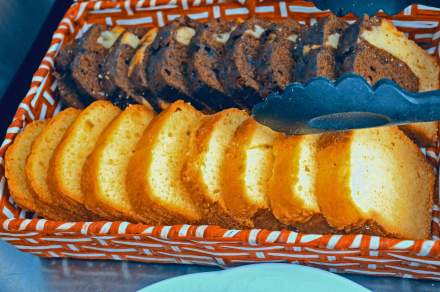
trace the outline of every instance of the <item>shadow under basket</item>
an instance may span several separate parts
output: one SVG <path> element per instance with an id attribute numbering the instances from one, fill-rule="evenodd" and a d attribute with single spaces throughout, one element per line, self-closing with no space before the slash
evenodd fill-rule
<path id="1" fill-rule="evenodd" d="M 50 118 L 62 109 L 56 94 L 56 83 L 52 74 L 54 57 L 59 51 L 62 45 L 91 23 L 104 23 L 110 25 L 137 26 L 162 26 L 179 15 L 187 15 L 202 21 L 213 17 L 246 18 L 252 15 L 273 18 L 291 17 L 301 22 L 309 24 L 330 13 L 318 10 L 310 2 L 294 1 L 191 1 L 179 1 L 135 1 L 74 2 L 55 32 L 47 53 L 33 77 L 29 91 L 21 103 L 9 128 L 0 150 L 0 237 L 22 251 L 45 257 L 66 257 L 82 259 L 107 259 L 162 263 L 174 263 L 228 266 L 259 262 L 282 262 L 297 263 L 326 269 L 335 272 L 440 280 L 440 210 L 437 194 L 434 200 L 432 231 L 432 240 L 401 240 L 367 235 L 326 235 L 304 234 L 286 230 L 274 231 L 257 229 L 245 230 L 229 230 L 214 226 L 179 225 L 175 226 L 149 226 L 124 222 L 59 222 L 33 218 L 33 214 L 17 207 L 9 195 L 4 170 L 4 157 L 6 150 L 17 134 L 26 124 L 33 120 Z M 383 14 L 379 15 L 393 20 L 395 25 L 432 54 L 438 55 L 440 11 L 425 6 L 412 5 L 399 14 L 392 17 Z M 438 167 L 438 147 L 422 149 L 433 164 Z M 353 16 L 346 16 L 346 20 L 354 20 Z"/>

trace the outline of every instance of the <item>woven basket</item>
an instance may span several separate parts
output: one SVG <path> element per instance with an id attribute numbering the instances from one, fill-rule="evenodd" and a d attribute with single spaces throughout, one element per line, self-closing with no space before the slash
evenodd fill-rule
<path id="1" fill-rule="evenodd" d="M 124 222 L 58 222 L 34 218 L 32 214 L 17 207 L 9 195 L 4 170 L 4 154 L 18 132 L 32 120 L 49 118 L 62 109 L 56 95 L 56 83 L 52 75 L 54 59 L 63 43 L 79 34 L 91 23 L 104 23 L 110 25 L 137 26 L 162 26 L 179 15 L 184 14 L 202 21 L 213 17 L 236 18 L 246 18 L 252 15 L 274 18 L 291 17 L 308 24 L 313 23 L 319 18 L 329 14 L 316 9 L 310 2 L 294 1 L 264 1 L 178 0 L 170 1 L 78 1 L 71 6 L 55 32 L 49 48 L 32 80 L 29 92 L 21 103 L 9 128 L 0 150 L 0 237 L 22 251 L 45 257 L 67 257 L 83 259 L 108 259 L 163 263 L 179 263 L 226 266 L 258 262 L 291 262 L 322 268 L 335 272 L 341 272 L 440 280 L 440 209 L 437 196 L 433 210 L 433 240 L 401 240 L 365 235 L 326 235 L 302 234 L 290 231 L 272 231 L 256 229 L 246 230 L 228 230 L 213 226 L 192 226 L 188 225 L 166 226 L 149 226 Z M 440 10 L 418 5 L 413 5 L 391 18 L 396 26 L 432 54 L 439 56 Z M 438 148 L 422 149 L 432 163 L 438 166 Z"/>

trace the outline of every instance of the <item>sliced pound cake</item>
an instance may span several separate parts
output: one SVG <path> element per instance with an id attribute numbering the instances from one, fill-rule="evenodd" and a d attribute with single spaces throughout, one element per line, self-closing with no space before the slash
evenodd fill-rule
<path id="1" fill-rule="evenodd" d="M 57 210 L 59 214 L 64 214 L 72 219 L 81 220 L 81 217 L 70 209 L 70 204 L 64 197 L 57 193 L 51 192 L 47 180 L 50 161 L 54 153 L 56 148 L 62 139 L 69 126 L 72 124 L 79 114 L 80 110 L 69 108 L 54 116 L 51 120 L 49 120 L 47 125 L 33 142 L 31 152 L 26 163 L 25 171 L 28 183 L 41 202 L 55 210 Z"/>
<path id="2" fill-rule="evenodd" d="M 319 135 L 304 135 L 300 136 L 280 136 L 273 144 L 274 162 L 273 175 L 270 180 L 269 185 L 269 194 L 272 210 L 276 218 L 287 225 L 292 226 L 302 231 L 303 225 L 313 217 L 319 216 L 320 212 L 315 194 L 315 181 L 317 168 L 316 155 Z"/>
<path id="3" fill-rule="evenodd" d="M 83 169 L 82 178 L 82 190 L 85 195 L 84 200 L 88 209 L 107 218 L 115 220 L 123 220 L 135 222 L 152 223 L 146 219 L 136 214 L 136 208 L 132 205 L 128 199 L 126 184 L 126 176 L 131 173 L 128 168 L 129 161 L 144 131 L 154 116 L 154 112 L 150 109 L 142 105 L 131 105 L 115 118 L 103 132 L 96 143 L 96 147 L 90 155 Z"/>
<path id="4" fill-rule="evenodd" d="M 139 213 L 157 224 L 163 225 L 180 224 L 186 223 L 193 224 L 200 222 L 201 216 L 200 211 L 193 203 L 187 190 L 181 180 L 181 172 L 186 158 L 191 135 L 200 125 L 203 115 L 189 104 L 180 100 L 173 103 L 153 119 L 138 144 L 129 164 L 130 173 L 127 177 L 127 186 L 129 197 L 133 206 L 137 208 Z"/>
<path id="5" fill-rule="evenodd" d="M 46 205 L 39 201 L 36 195 L 28 184 L 25 175 L 25 167 L 26 161 L 31 151 L 31 145 L 47 124 L 47 121 L 35 121 L 26 126 L 22 132 L 18 134 L 13 143 L 6 152 L 5 161 L 5 174 L 7 178 L 9 191 L 16 204 L 24 209 L 36 212 L 38 214 L 48 219 L 57 220 L 69 219 Z"/>
<path id="6" fill-rule="evenodd" d="M 279 134 L 249 118 L 239 126 L 229 146 L 222 166 L 221 181 L 221 193 L 227 208 L 235 219 L 245 222 L 241 225 L 267 229 L 278 230 L 284 226 L 273 216 L 269 206 L 268 187 L 269 180 L 272 176 L 273 164 L 273 154 L 272 150 L 273 142 Z"/>
<path id="7" fill-rule="evenodd" d="M 378 128 L 328 134 L 323 134 L 319 141 L 319 147 L 317 155 L 317 166 L 315 191 L 320 209 L 330 225 L 336 229 L 348 232 L 359 228 L 364 225 L 370 225 L 375 235 L 379 235 L 410 239 L 430 239 L 431 213 L 435 182 L 434 171 L 417 146 L 396 127 L 382 127 Z"/>
<path id="8" fill-rule="evenodd" d="M 203 214 L 204 223 L 219 225 L 225 227 L 251 227 L 251 222 L 241 222 L 232 217 L 227 210 L 221 189 L 221 181 L 222 165 L 225 161 L 225 155 L 228 147 L 232 141 L 236 130 L 249 116 L 245 111 L 234 109 L 227 109 L 206 118 L 200 127 L 192 138 L 188 161 L 182 174 L 182 178 L 190 193 L 194 202 L 199 208 Z"/>
<path id="9" fill-rule="evenodd" d="M 69 203 L 71 210 L 85 217 L 82 218 L 93 220 L 92 219 L 100 218 L 84 207 L 84 198 L 85 194 L 81 191 L 81 180 L 82 170 L 87 158 L 93 150 L 100 135 L 107 126 L 120 112 L 119 108 L 107 101 L 96 101 L 82 111 L 69 128 L 58 146 L 57 146 L 49 167 L 48 182 L 51 192 L 62 195 Z"/>

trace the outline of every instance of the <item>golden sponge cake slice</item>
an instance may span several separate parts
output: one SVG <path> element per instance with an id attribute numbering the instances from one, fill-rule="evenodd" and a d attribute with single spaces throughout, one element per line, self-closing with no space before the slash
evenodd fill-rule
<path id="1" fill-rule="evenodd" d="M 409 239 L 427 239 L 430 235 L 431 213 L 435 179 L 433 169 L 426 160 L 417 146 L 396 127 L 383 127 L 377 128 L 322 135 L 317 155 L 316 194 L 321 211 L 330 225 L 338 230 L 344 229 L 348 231 L 361 227 L 365 224 L 375 226 L 376 234 Z"/>
<path id="2" fill-rule="evenodd" d="M 274 141 L 279 134 L 249 118 L 239 126 L 228 148 L 222 168 L 221 187 L 222 196 L 227 208 L 234 217 L 246 226 L 269 229 L 278 229 L 282 227 L 279 221 L 275 219 L 269 206 L 268 187 L 269 180 L 272 176 L 274 155 L 272 149 Z"/>
<path id="3" fill-rule="evenodd" d="M 52 193 L 49 188 L 47 181 L 50 160 L 52 157 L 56 148 L 60 142 L 68 128 L 78 116 L 81 110 L 70 108 L 61 112 L 50 120 L 49 120 L 47 125 L 33 142 L 31 152 L 27 160 L 25 170 L 28 183 L 37 196 L 40 201 L 46 205 L 58 210 L 58 213 L 67 215 L 71 218 L 81 220 L 80 216 L 72 212 L 68 206 L 68 202 L 63 199 L 63 197 L 56 193 Z"/>
<path id="4" fill-rule="evenodd" d="M 131 105 L 109 124 L 97 141 L 97 145 L 88 159 L 83 170 L 82 179 L 82 189 L 85 196 L 85 203 L 88 209 L 107 218 L 115 220 L 125 220 L 135 222 L 151 223 L 146 219 L 137 214 L 136 209 L 129 201 L 126 189 L 126 176 L 131 173 L 128 167 L 129 161 L 135 150 L 135 148 L 146 128 L 154 116 L 154 112 L 145 106 L 141 105 Z"/>
<path id="5" fill-rule="evenodd" d="M 69 128 L 58 146 L 57 146 L 49 166 L 48 183 L 51 191 L 64 197 L 69 203 L 70 209 L 79 214 L 86 220 L 91 220 L 100 218 L 83 206 L 85 194 L 81 191 L 81 182 L 82 170 L 87 158 L 93 150 L 100 135 L 107 126 L 120 112 L 119 108 L 106 101 L 96 101 L 81 112 Z"/>
<path id="6" fill-rule="evenodd" d="M 5 161 L 5 174 L 8 180 L 8 185 L 9 191 L 16 204 L 22 208 L 28 210 L 33 211 L 47 219 L 58 220 L 68 219 L 59 215 L 48 206 L 39 201 L 35 194 L 28 184 L 25 175 L 25 167 L 26 161 L 31 151 L 32 144 L 47 124 L 47 121 L 34 121 L 25 127 L 23 131 L 17 135 L 13 143 L 6 152 Z"/>
<path id="7" fill-rule="evenodd" d="M 288 225 L 298 227 L 320 213 L 319 207 L 315 195 L 315 183 L 317 167 L 316 159 L 317 143 L 320 135 L 303 135 L 301 136 L 278 137 L 273 146 L 274 158 L 274 162 L 273 175 L 270 180 L 269 185 L 269 194 L 272 210 L 276 218 Z"/>
<path id="8" fill-rule="evenodd" d="M 142 215 L 159 224 L 178 224 L 187 223 L 192 224 L 200 221 L 201 215 L 197 207 L 193 203 L 187 190 L 181 180 L 181 173 L 187 154 L 190 138 L 194 130 L 198 128 L 204 115 L 189 104 L 180 100 L 173 103 L 152 120 L 138 144 L 129 164 L 130 173 L 127 177 L 127 187 L 130 200 Z"/>
<path id="9" fill-rule="evenodd" d="M 203 219 L 205 224 L 214 224 L 226 227 L 234 226 L 238 227 L 242 224 L 229 214 L 222 196 L 221 187 L 221 179 L 222 165 L 224 162 L 227 149 L 233 139 L 234 134 L 237 129 L 249 116 L 245 111 L 234 109 L 228 109 L 207 117 L 203 122 L 193 137 L 191 144 L 191 150 L 182 177 L 188 189 L 192 196 L 193 200 L 203 213 Z"/>

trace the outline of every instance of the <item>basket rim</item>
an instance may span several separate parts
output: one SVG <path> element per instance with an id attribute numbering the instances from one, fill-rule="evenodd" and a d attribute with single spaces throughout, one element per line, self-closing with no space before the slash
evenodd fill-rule
<path id="1" fill-rule="evenodd" d="M 185 241 L 194 240 L 232 242 L 254 245 L 266 245 L 283 244 L 316 248 L 326 248 L 334 250 L 348 250 L 353 249 L 367 251 L 396 251 L 400 250 L 409 251 L 421 257 L 440 257 L 440 239 L 418 240 L 407 240 L 358 234 L 348 235 L 331 235 L 305 234 L 287 230 L 273 231 L 261 229 L 235 230 L 222 228 L 218 226 L 196 225 L 153 226 L 116 221 L 76 222 L 61 222 L 42 219 L 0 218 L 0 237 L 15 234 L 33 233 L 39 235 L 72 234 L 78 236 L 110 235 L 115 236 L 154 236 L 168 241 Z M 61 21 L 53 36 L 51 44 L 42 62 L 47 58 L 53 58 L 63 43 L 64 37 L 74 34 L 74 25 L 87 14 L 89 10 L 96 9 L 96 1 L 80 1 L 72 4 Z M 8 128 L 23 128 L 26 118 L 32 115 L 29 105 L 36 95 L 38 88 L 45 82 L 45 78 L 52 73 L 53 63 L 52 66 L 40 66 L 33 76 L 30 89 L 18 108 L 11 123 Z M 4 157 L 6 150 L 18 132 L 6 134 L 3 143 L 0 147 L 0 193 L 6 186 L 6 178 L 4 174 Z M 126 3 L 133 5 L 137 4 L 137 0 L 123 1 L 116 1 L 106 0 L 101 2 L 99 9 L 105 9 L 119 7 Z M 156 0 L 157 7 L 170 1 L 164 0 Z M 231 0 L 245 5 L 247 1 Z M 251 0 L 248 5 L 253 5 L 257 1 Z M 4 195 L 0 200 L 0 204 L 6 199 Z M 177 1 L 178 5 L 182 5 L 182 1 Z M 217 2 L 209 5 L 219 5 Z M 146 0 L 144 5 L 149 4 Z"/>

